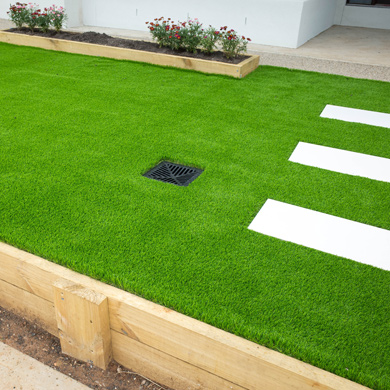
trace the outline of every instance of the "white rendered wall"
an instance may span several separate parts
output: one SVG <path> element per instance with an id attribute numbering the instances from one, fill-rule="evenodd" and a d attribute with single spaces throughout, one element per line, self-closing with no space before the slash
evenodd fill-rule
<path id="1" fill-rule="evenodd" d="M 334 23 L 335 13 L 336 12 L 337 0 L 312 0 L 303 2 L 303 7 L 297 43 L 297 47 L 302 45 L 310 39 L 331 27 Z"/>
<path id="2" fill-rule="evenodd" d="M 193 2 L 172 0 L 68 0 L 37 0 L 41 8 L 54 4 L 64 6 L 69 17 L 67 26 L 72 27 L 80 25 L 108 27 L 147 31 L 145 22 L 161 16 L 170 17 L 176 20 L 186 21 L 187 17 L 198 18 L 206 27 L 210 24 L 217 28 L 226 25 L 233 28 L 241 34 L 251 38 L 254 43 L 295 48 L 330 27 L 333 23 L 336 4 L 337 0 L 242 0 L 234 5 L 234 7 L 227 6 L 226 0 L 198 0 Z M 0 18 L 7 18 L 7 12 L 9 5 L 9 0 L 0 0 Z"/>
<path id="3" fill-rule="evenodd" d="M 8 2 L 4 0 L 0 0 L 0 18 L 4 19 L 8 19 L 8 17 L 7 13 L 9 9 L 9 2 Z"/>
<path id="4" fill-rule="evenodd" d="M 84 24 L 83 20 L 82 7 L 82 0 L 64 0 L 64 7 L 68 16 L 68 21 L 67 19 L 66 26 L 69 27 L 73 27 L 80 26 Z M 57 5 L 55 0 L 50 0 L 53 2 Z"/>
<path id="5" fill-rule="evenodd" d="M 346 26 L 352 26 L 370 28 L 386 29 L 390 29 L 390 7 L 378 7 L 356 6 L 345 6 L 343 11 L 341 20 L 340 24 Z"/>
<path id="6" fill-rule="evenodd" d="M 232 7 L 227 6 L 226 0 L 201 0 L 180 2 L 176 0 L 140 0 L 82 0 L 82 9 L 84 25 L 121 28 L 134 30 L 147 31 L 145 22 L 161 16 L 170 17 L 176 20 L 186 21 L 187 17 L 198 18 L 206 27 L 210 24 L 217 28 L 226 25 L 237 30 L 240 34 L 250 37 L 254 43 L 295 48 L 331 26 L 333 22 L 335 9 L 337 0 L 243 0 Z"/>

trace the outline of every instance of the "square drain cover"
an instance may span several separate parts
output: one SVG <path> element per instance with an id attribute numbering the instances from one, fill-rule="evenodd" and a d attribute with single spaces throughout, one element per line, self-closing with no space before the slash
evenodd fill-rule
<path id="1" fill-rule="evenodd" d="M 199 176 L 203 172 L 201 169 L 185 166 L 178 164 L 172 163 L 168 161 L 163 161 L 153 168 L 144 174 L 143 176 L 153 179 L 173 184 L 180 186 L 187 186 Z"/>

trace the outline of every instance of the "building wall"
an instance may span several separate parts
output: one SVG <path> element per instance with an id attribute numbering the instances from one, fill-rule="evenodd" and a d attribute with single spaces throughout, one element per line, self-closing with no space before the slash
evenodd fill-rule
<path id="1" fill-rule="evenodd" d="M 37 0 L 42 8 L 54 4 L 65 6 L 69 18 L 66 26 L 71 27 L 82 25 L 120 28 L 134 30 L 147 31 L 145 22 L 161 16 L 170 17 L 176 20 L 184 21 L 188 18 L 198 18 L 207 27 L 210 23 L 217 28 L 226 25 L 233 28 L 241 34 L 251 38 L 254 43 L 295 48 L 301 45 L 333 24 L 336 0 L 244 0 L 235 3 L 233 7 L 226 5 L 226 0 L 199 0 L 195 1 L 157 0 Z M 8 1 L 0 0 L 0 18 L 7 18 Z"/>
<path id="2" fill-rule="evenodd" d="M 331 26 L 333 23 L 336 0 L 244 0 L 235 4 L 234 8 L 226 6 L 226 0 L 198 0 L 193 2 L 187 1 L 179 2 L 175 0 L 149 0 L 140 2 L 136 0 L 113 0 L 109 2 L 105 0 L 83 0 L 84 25 L 122 28 L 147 31 L 145 22 L 161 16 L 168 17 L 178 20 L 185 21 L 187 17 L 199 19 L 206 26 L 210 24 L 218 28 L 225 25 L 235 29 L 241 34 L 250 37 L 256 43 L 295 48 Z"/>
<path id="3" fill-rule="evenodd" d="M 346 26 L 351 26 L 371 28 L 386 29 L 390 29 L 390 7 L 383 8 L 371 7 L 346 6 L 343 13 L 342 19 L 340 24 Z"/>
<path id="4" fill-rule="evenodd" d="M 390 29 L 390 7 L 375 7 L 347 5 L 345 4 L 345 0 L 337 0 L 337 4 L 336 9 L 334 23 L 339 25 L 348 26 L 363 27 L 367 28 Z"/>
<path id="5" fill-rule="evenodd" d="M 66 23 L 67 27 L 73 27 L 80 26 L 84 24 L 83 17 L 83 9 L 82 4 L 83 0 L 63 0 L 64 2 L 64 7 L 68 16 L 68 19 Z M 55 3 L 56 0 L 49 0 Z"/>
<path id="6" fill-rule="evenodd" d="M 226 5 L 226 0 L 200 0 L 194 1 L 158 0 L 36 0 L 42 8 L 55 4 L 60 6 L 64 6 L 69 18 L 66 26 L 71 27 L 83 25 L 119 28 L 143 31 L 147 31 L 145 22 L 161 16 L 170 17 L 176 20 L 184 21 L 188 18 L 198 18 L 207 27 L 210 23 L 217 28 L 224 25 L 233 28 L 241 34 L 251 38 L 254 43 L 294 48 L 298 47 L 335 24 L 353 26 L 390 29 L 390 7 L 384 8 L 353 6 L 345 6 L 346 0 L 242 0 L 234 4 L 234 8 Z M 9 0 L 0 0 L 0 18 L 8 18 L 7 13 L 9 6 Z"/>
<path id="7" fill-rule="evenodd" d="M 331 27 L 334 23 L 335 11 L 336 13 L 337 0 L 315 0 L 311 1 L 306 1 L 303 3 L 303 7 L 300 25 L 297 42 L 297 48 L 310 39 Z"/>

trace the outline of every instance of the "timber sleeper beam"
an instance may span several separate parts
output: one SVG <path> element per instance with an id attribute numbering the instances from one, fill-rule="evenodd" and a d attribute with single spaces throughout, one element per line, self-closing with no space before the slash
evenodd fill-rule
<path id="1" fill-rule="evenodd" d="M 0 305 L 17 312 L 38 323 L 55 336 L 60 336 L 63 352 L 103 368 L 109 363 L 111 356 L 121 365 L 177 390 L 310 390 L 314 388 L 320 390 L 368 390 L 368 388 L 226 332 L 124 291 L 75 272 L 31 254 L 0 242 Z"/>
<path id="2" fill-rule="evenodd" d="M 109 320 L 108 302 L 107 297 L 102 294 L 78 284 L 64 279 L 57 280 L 53 286 L 54 294 L 54 300 L 57 323 L 62 352 L 80 360 L 89 362 L 98 367 L 106 369 L 112 357 L 112 351 L 111 334 Z"/>

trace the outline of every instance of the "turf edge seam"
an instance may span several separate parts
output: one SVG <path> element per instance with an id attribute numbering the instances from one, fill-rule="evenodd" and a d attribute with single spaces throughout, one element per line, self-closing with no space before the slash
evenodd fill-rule
<path id="1" fill-rule="evenodd" d="M 151 64 L 163 66 L 170 66 L 183 69 L 200 71 L 200 72 L 225 75 L 237 78 L 242 78 L 257 68 L 259 64 L 259 55 L 251 55 L 245 60 L 238 64 L 233 64 L 179 56 L 122 48 L 106 46 L 66 40 L 36 36 L 30 36 L 23 34 L 11 33 L 4 31 L 0 31 L 0 42 L 10 43 L 9 44 L 30 46 L 50 50 L 79 54 L 104 57 L 116 59 L 150 63 Z"/>
<path id="2" fill-rule="evenodd" d="M 108 325 L 109 332 L 97 346 L 108 356 L 112 356 L 121 365 L 177 390 L 202 389 L 220 390 L 229 389 L 241 390 L 245 389 L 306 390 L 314 388 L 325 390 L 362 390 L 368 388 L 226 332 L 116 288 L 75 272 L 4 243 L 0 243 L 0 305 L 37 323 L 52 334 L 58 337 L 63 332 L 58 319 L 66 315 L 66 322 L 75 334 L 95 329 L 98 333 Z M 84 303 L 96 305 L 94 325 L 80 324 L 80 309 Z M 72 303 L 65 311 L 58 307 L 62 297 L 58 289 L 72 293 L 76 300 L 83 301 L 80 305 Z M 92 333 L 92 343 L 102 339 L 101 334 Z M 90 347 L 81 344 L 80 349 Z M 77 340 L 69 340 L 77 345 Z"/>

